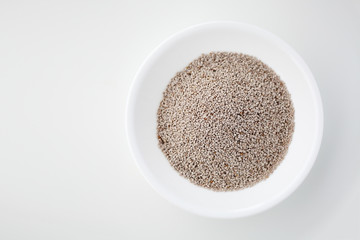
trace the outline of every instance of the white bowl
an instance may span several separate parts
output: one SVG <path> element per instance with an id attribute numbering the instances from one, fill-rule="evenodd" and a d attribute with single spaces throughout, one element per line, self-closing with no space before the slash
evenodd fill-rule
<path id="1" fill-rule="evenodd" d="M 126 121 L 127 135 L 132 153 L 141 172 L 156 191 L 172 203 L 189 211 L 204 216 L 225 218 L 244 217 L 266 210 L 282 201 L 287 197 L 298 187 L 308 174 L 316 158 L 321 142 L 323 127 L 323 113 L 320 95 L 314 77 L 305 63 L 297 53 L 286 43 L 274 35 L 257 27 L 245 24 L 233 22 L 212 22 L 191 27 L 171 36 L 156 48 L 145 61 L 139 70 L 132 85 L 128 101 Z M 179 175 L 171 166 L 159 148 L 156 131 L 157 119 L 157 111 L 164 90 L 172 77 L 189 63 L 203 53 L 208 53 L 212 51 L 228 51 L 244 53 L 255 56 L 272 68 L 286 84 L 291 95 L 295 110 L 295 131 L 287 154 L 284 160 L 269 178 L 248 189 L 230 192 L 215 192 L 195 185 Z"/>

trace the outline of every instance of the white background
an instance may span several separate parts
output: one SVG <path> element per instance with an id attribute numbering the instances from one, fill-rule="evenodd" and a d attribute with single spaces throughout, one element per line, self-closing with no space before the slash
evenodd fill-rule
<path id="1" fill-rule="evenodd" d="M 0 0 L 0 239 L 208 239 L 360 239 L 360 1 L 234 1 L 227 0 L 217 1 L 122 1 L 21 1 Z M 323 142 L 317 161 L 309 176 L 296 192 L 278 206 L 261 214 L 243 219 L 227 220 L 210 219 L 193 215 L 175 207 L 160 197 L 142 177 L 129 153 L 124 126 L 126 100 L 133 77 L 146 56 L 164 39 L 183 28 L 210 20 L 235 20 L 257 25 L 276 34 L 296 49 L 312 70 L 318 83 L 324 104 L 325 122 Z"/>

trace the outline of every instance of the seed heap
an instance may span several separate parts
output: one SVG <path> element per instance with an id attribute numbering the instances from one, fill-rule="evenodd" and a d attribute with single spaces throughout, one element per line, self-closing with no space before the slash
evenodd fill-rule
<path id="1" fill-rule="evenodd" d="M 252 186 L 268 177 L 276 168 L 284 158 L 291 140 L 294 129 L 294 110 L 289 93 L 284 83 L 272 69 L 256 58 L 245 54 L 226 52 L 213 52 L 209 54 L 204 54 L 192 62 L 182 71 L 177 73 L 171 80 L 163 94 L 163 98 L 158 109 L 157 124 L 157 130 L 159 145 L 169 162 L 180 174 L 195 184 L 217 191 L 224 191 L 237 190 Z"/>

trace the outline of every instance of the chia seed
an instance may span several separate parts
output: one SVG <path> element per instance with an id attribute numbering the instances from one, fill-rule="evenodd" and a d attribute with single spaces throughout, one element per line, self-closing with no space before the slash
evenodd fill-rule
<path id="1" fill-rule="evenodd" d="M 284 83 L 273 70 L 257 58 L 245 54 L 228 52 L 213 52 L 202 55 L 193 61 L 183 70 L 177 73 L 171 80 L 163 94 L 163 98 L 158 109 L 157 120 L 157 136 L 160 148 L 169 162 L 180 175 L 186 178 L 196 185 L 218 191 L 231 191 L 250 187 L 270 176 L 285 157 L 294 131 L 294 109 L 290 95 Z"/>

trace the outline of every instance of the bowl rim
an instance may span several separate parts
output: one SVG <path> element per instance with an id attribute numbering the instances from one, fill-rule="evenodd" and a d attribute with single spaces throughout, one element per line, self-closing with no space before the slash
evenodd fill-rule
<path id="1" fill-rule="evenodd" d="M 272 33 L 257 26 L 241 22 L 231 21 L 210 21 L 188 27 L 173 34 L 160 43 L 145 59 L 139 68 L 133 80 L 128 94 L 125 115 L 125 130 L 131 154 L 139 170 L 153 189 L 164 198 L 173 204 L 188 211 L 198 215 L 216 218 L 235 218 L 244 217 L 260 213 L 271 208 L 284 200 L 296 190 L 308 175 L 317 157 L 320 148 L 323 132 L 324 119 L 322 102 L 319 90 L 314 77 L 310 69 L 300 55 L 287 43 Z M 264 37 L 276 43 L 285 51 L 287 55 L 293 59 L 303 72 L 310 87 L 311 93 L 315 100 L 314 104 L 316 115 L 316 126 L 315 143 L 312 147 L 311 152 L 311 157 L 307 160 L 306 167 L 298 174 L 296 179 L 282 192 L 274 197 L 264 201 L 260 204 L 244 209 L 238 209 L 234 211 L 216 212 L 205 211 L 193 208 L 191 205 L 185 205 L 180 201 L 169 194 L 158 184 L 152 178 L 152 172 L 141 163 L 142 157 L 138 154 L 140 150 L 136 147 L 135 138 L 133 133 L 135 128 L 133 118 L 135 100 L 135 95 L 141 83 L 139 77 L 146 65 L 151 62 L 151 58 L 167 43 L 175 40 L 185 34 L 207 27 L 211 27 L 212 25 L 223 26 L 231 26 L 249 30 L 259 34 Z"/>

